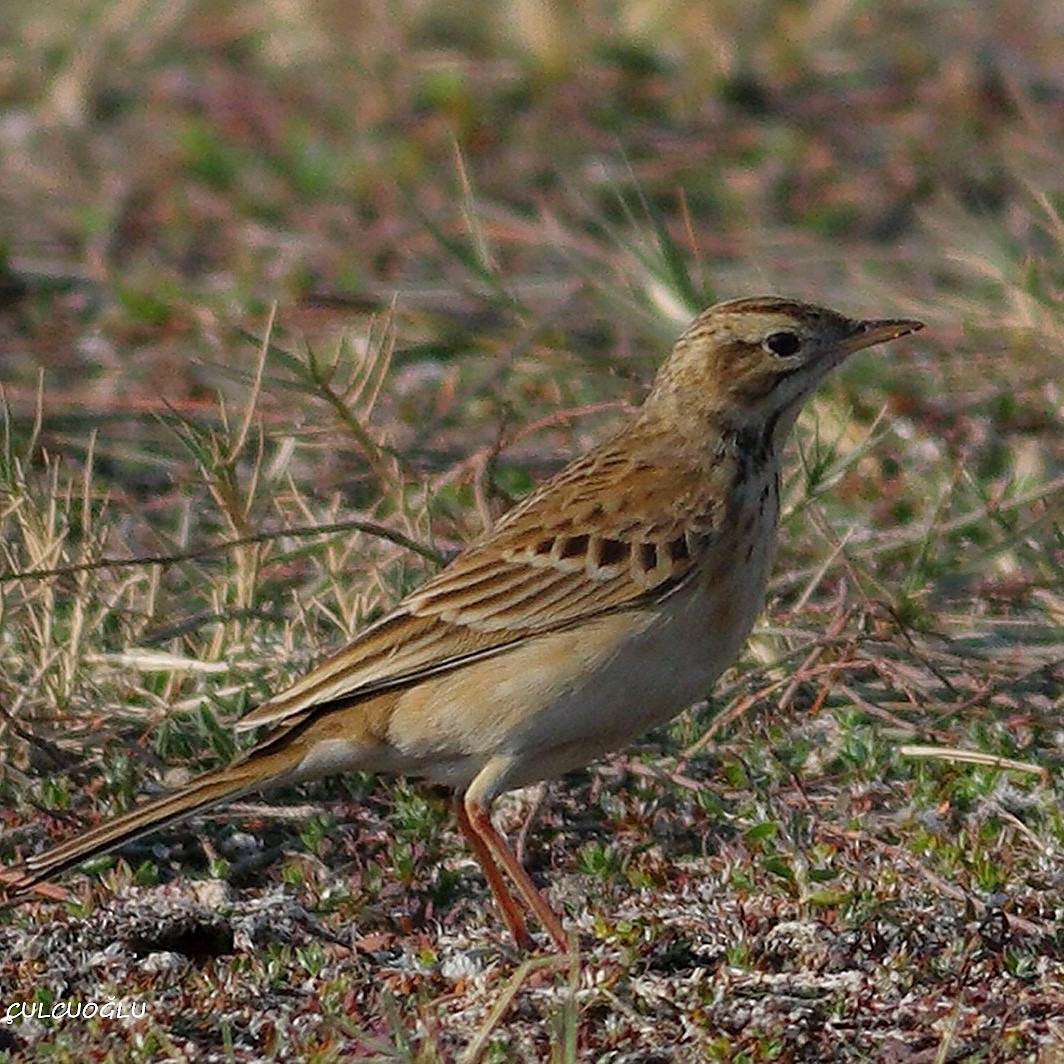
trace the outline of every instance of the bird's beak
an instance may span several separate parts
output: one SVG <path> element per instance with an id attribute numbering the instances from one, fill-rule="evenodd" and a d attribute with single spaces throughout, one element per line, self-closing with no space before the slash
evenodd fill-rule
<path id="1" fill-rule="evenodd" d="M 843 340 L 839 347 L 847 354 L 884 342 L 892 340 L 918 331 L 925 326 L 921 321 L 907 319 L 855 320 L 853 331 L 849 337 Z"/>

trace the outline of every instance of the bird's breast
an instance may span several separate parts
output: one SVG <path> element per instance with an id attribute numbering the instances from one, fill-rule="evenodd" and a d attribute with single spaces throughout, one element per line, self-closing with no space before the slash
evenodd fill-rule
<path id="1" fill-rule="evenodd" d="M 698 628 L 707 654 L 718 665 L 717 674 L 729 665 L 743 645 L 762 606 L 775 551 L 779 505 L 778 475 L 774 463 L 763 470 L 762 475 L 749 477 L 733 491 L 733 503 L 718 533 L 699 560 L 687 606 L 689 622 Z"/>

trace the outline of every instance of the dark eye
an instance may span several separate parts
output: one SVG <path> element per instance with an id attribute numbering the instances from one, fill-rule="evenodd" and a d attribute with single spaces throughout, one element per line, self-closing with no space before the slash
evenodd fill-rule
<path id="1" fill-rule="evenodd" d="M 775 355 L 782 357 L 792 356 L 797 353 L 801 346 L 801 341 L 795 333 L 788 331 L 781 331 L 770 334 L 764 341 L 764 346 Z"/>

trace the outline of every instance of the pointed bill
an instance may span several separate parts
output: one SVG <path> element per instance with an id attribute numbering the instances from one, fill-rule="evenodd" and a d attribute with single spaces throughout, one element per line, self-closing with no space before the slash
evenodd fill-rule
<path id="1" fill-rule="evenodd" d="M 851 336 L 841 342 L 839 346 L 842 351 L 848 354 L 919 331 L 925 326 L 921 321 L 910 319 L 867 319 L 854 322 L 854 330 Z"/>

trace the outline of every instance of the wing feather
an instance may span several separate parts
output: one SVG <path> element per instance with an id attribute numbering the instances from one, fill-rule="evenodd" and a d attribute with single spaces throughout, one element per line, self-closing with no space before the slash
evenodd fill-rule
<path id="1" fill-rule="evenodd" d="M 621 435 L 568 466 L 505 515 L 486 538 L 466 550 L 386 616 L 278 696 L 249 713 L 237 724 L 240 729 L 280 723 L 326 703 L 349 702 L 404 685 L 504 650 L 537 634 L 562 629 L 604 613 L 643 606 L 666 594 L 691 573 L 725 516 L 713 503 L 723 497 L 719 481 L 730 474 L 722 454 L 700 467 L 681 472 L 671 465 L 676 456 L 662 451 L 658 462 L 646 458 L 654 449 L 641 446 L 639 460 L 632 459 L 630 444 Z"/>

